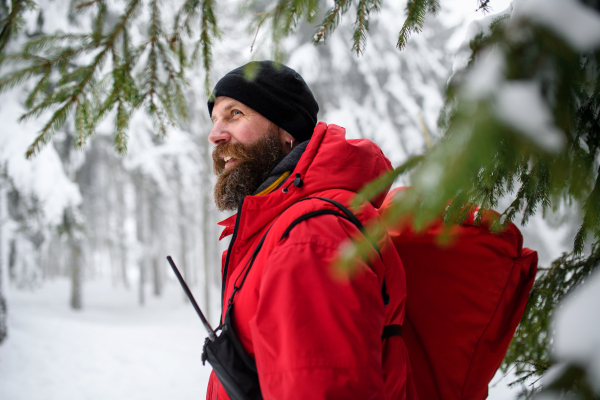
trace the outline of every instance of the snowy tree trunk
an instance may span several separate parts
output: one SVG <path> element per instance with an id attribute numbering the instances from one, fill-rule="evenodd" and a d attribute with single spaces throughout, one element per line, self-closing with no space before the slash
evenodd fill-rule
<path id="1" fill-rule="evenodd" d="M 6 338 L 8 334 L 7 317 L 7 306 L 6 301 L 4 296 L 1 292 L 0 295 L 0 344 L 2 344 Z"/>
<path id="2" fill-rule="evenodd" d="M 130 286 L 127 273 L 127 239 L 125 230 L 126 214 L 126 210 L 127 206 L 125 201 L 123 176 L 122 175 L 117 184 L 116 191 L 117 189 L 117 236 L 120 273 L 121 279 L 125 287 L 129 288 Z"/>
<path id="3" fill-rule="evenodd" d="M 82 280 L 83 276 L 82 259 L 82 244 L 81 239 L 77 237 L 78 235 L 74 210 L 69 207 L 63 211 L 63 229 L 68 238 L 67 242 L 69 251 L 68 258 L 68 264 L 71 281 L 71 289 L 70 304 L 71 308 L 78 310 L 82 308 Z"/>
<path id="4" fill-rule="evenodd" d="M 4 263 L 3 240 L 3 236 L 4 214 L 3 210 L 4 204 L 4 189 L 2 186 L 3 180 L 0 184 L 0 345 L 6 339 L 8 330 L 7 323 L 7 307 L 6 300 L 4 294 L 4 276 L 5 270 Z"/>
<path id="5" fill-rule="evenodd" d="M 139 298 L 138 296 L 139 304 L 143 306 L 145 303 L 145 295 L 144 288 L 146 280 L 146 241 L 145 204 L 143 182 L 143 178 L 139 172 L 135 175 L 136 199 L 136 231 L 138 246 L 138 255 L 137 253 L 139 272 Z"/>
<path id="6" fill-rule="evenodd" d="M 151 261 L 153 277 L 153 295 L 158 296 L 162 295 L 163 283 L 163 275 L 161 265 L 163 265 L 159 262 L 158 255 L 162 249 L 162 242 L 160 225 L 160 214 L 157 206 L 160 200 L 156 191 L 153 191 L 152 200 L 148 205 L 149 217 L 149 225 L 150 241 L 152 244 Z"/>
<path id="7" fill-rule="evenodd" d="M 70 256 L 71 268 L 71 293 L 70 304 L 71 308 L 78 310 L 82 308 L 82 282 L 83 274 L 81 262 L 82 262 L 82 255 L 81 242 L 74 238 L 69 238 L 69 245 L 71 252 Z"/>
<path id="8" fill-rule="evenodd" d="M 176 174 L 177 190 L 176 197 L 177 195 L 178 215 L 179 245 L 180 245 L 179 252 L 179 267 L 186 282 L 190 285 L 189 276 L 189 268 L 187 260 L 187 242 L 188 240 L 186 226 L 187 218 L 185 204 L 183 198 L 183 194 L 184 190 L 181 179 L 181 174 L 178 165 L 175 170 Z M 188 299 L 184 292 L 182 293 L 184 301 Z"/>
<path id="9" fill-rule="evenodd" d="M 211 191 L 211 184 L 210 180 L 211 166 L 208 158 L 209 154 L 201 154 L 201 158 L 203 163 L 203 168 L 201 176 L 201 183 L 200 187 L 201 191 L 202 211 L 202 255 L 204 278 L 204 301 L 206 312 L 206 316 L 210 321 L 210 309 L 211 311 L 210 293 L 212 276 L 211 272 L 212 268 L 211 264 L 212 260 L 211 254 L 214 250 L 211 244 L 212 221 L 211 214 L 214 210 L 210 206 L 212 200 Z M 207 146 L 201 146 L 202 152 L 211 152 Z"/>

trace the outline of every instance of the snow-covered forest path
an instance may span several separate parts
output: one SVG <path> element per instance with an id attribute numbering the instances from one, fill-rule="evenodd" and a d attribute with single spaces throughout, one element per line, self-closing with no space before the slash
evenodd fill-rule
<path id="1" fill-rule="evenodd" d="M 201 365 L 201 354 L 205 333 L 191 305 L 184 303 L 182 290 L 173 282 L 165 288 L 164 296 L 159 299 L 150 297 L 145 307 L 139 307 L 135 291 L 112 287 L 108 280 L 96 280 L 86 283 L 85 311 L 74 311 L 68 307 L 68 279 L 58 279 L 46 283 L 36 291 L 14 291 L 10 292 L 9 337 L 0 349 L 0 400 L 65 400 L 126 399 L 130 400 L 201 399 L 205 396 L 210 367 Z"/>

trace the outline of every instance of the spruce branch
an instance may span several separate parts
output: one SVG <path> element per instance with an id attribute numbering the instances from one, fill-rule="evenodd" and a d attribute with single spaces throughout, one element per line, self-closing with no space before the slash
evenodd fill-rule
<path id="1" fill-rule="evenodd" d="M 353 38 L 353 45 L 352 49 L 356 56 L 360 56 L 365 49 L 367 36 L 369 28 L 369 20 L 370 12 L 374 10 L 378 11 L 381 5 L 380 0 L 360 0 L 357 9 L 357 15 L 354 27 L 355 27 Z"/>
<path id="2" fill-rule="evenodd" d="M 428 12 L 432 13 L 433 15 L 437 15 L 439 12 L 441 8 L 440 1 L 438 0 L 429 0 L 428 5 Z"/>
<path id="3" fill-rule="evenodd" d="M 271 43 L 274 59 L 280 61 L 282 58 L 281 41 L 285 38 L 292 34 L 295 30 L 299 21 L 304 18 L 309 23 L 313 23 L 318 13 L 319 5 L 319 0 L 279 0 L 272 8 L 267 11 L 254 13 L 254 18 L 250 26 L 251 30 L 255 32 L 251 48 L 252 52 L 261 28 L 265 23 L 270 20 L 271 30 Z M 248 1 L 244 9 L 254 9 L 258 6 L 255 1 Z"/>
<path id="4" fill-rule="evenodd" d="M 105 0 L 88 0 L 90 1 L 86 1 L 75 3 L 74 2 L 73 8 L 77 10 L 82 10 L 87 8 L 95 4 L 105 2 Z"/>
<path id="5" fill-rule="evenodd" d="M 25 45 L 21 53 L 4 57 L 3 62 L 26 66 L 0 78 L 0 90 L 5 90 L 38 75 L 38 79 L 26 102 L 27 110 L 20 120 L 37 117 L 46 111 L 57 107 L 27 152 L 28 158 L 37 153 L 41 148 L 64 123 L 73 114 L 76 133 L 76 146 L 83 146 L 101 120 L 112 110 L 116 108 L 115 130 L 115 146 L 118 153 L 126 151 L 126 132 L 133 111 L 145 103 L 155 122 L 158 130 L 164 134 L 168 125 L 174 124 L 177 119 L 188 117 L 183 88 L 187 84 L 182 67 L 178 70 L 174 65 L 175 57 L 182 57 L 172 45 L 172 38 L 163 32 L 157 0 L 149 3 L 151 19 L 148 31 L 148 40 L 134 47 L 129 44 L 128 27 L 142 4 L 141 0 L 129 0 L 124 11 L 117 19 L 116 23 L 105 32 L 106 2 L 100 1 L 75 4 L 75 8 L 84 8 L 94 5 L 98 7 L 90 35 L 55 34 L 34 38 Z M 133 68 L 139 63 L 143 54 L 147 55 L 145 72 L 139 83 L 132 75 Z M 78 65 L 81 55 L 95 54 L 91 62 Z M 108 75 L 103 69 L 106 62 L 111 62 Z M 54 78 L 54 71 L 59 72 L 59 79 Z M 107 85 L 111 86 L 108 92 L 104 91 Z"/>
<path id="6" fill-rule="evenodd" d="M 196 42 L 190 60 L 191 64 L 194 64 L 201 54 L 202 58 L 202 63 L 205 74 L 205 90 L 208 96 L 211 90 L 211 85 L 210 74 L 212 66 L 212 48 L 214 40 L 219 40 L 221 36 L 221 32 L 217 24 L 214 0 L 187 0 L 182 6 L 176 15 L 173 38 L 177 39 L 184 30 L 190 36 L 192 32 L 192 23 L 198 19 L 200 20 L 200 33 L 199 38 Z M 181 62 L 187 59 L 180 50 L 180 65 L 183 70 L 184 66 Z"/>
<path id="7" fill-rule="evenodd" d="M 420 33 L 423 28 L 428 7 L 435 2 L 431 2 L 427 0 L 409 0 L 406 7 L 406 19 L 400 32 L 398 37 L 397 46 L 398 50 L 403 50 L 405 47 L 409 37 L 413 32 Z"/>
<path id="8" fill-rule="evenodd" d="M 373 181 L 366 184 L 358 193 L 351 202 L 351 206 L 357 208 L 367 201 L 371 201 L 383 191 L 391 186 L 396 179 L 401 175 L 407 173 L 417 167 L 424 158 L 422 155 L 416 155 L 411 157 L 401 165 L 386 173 Z"/>
<path id="9" fill-rule="evenodd" d="M 38 153 L 42 148 L 45 145 L 49 142 L 52 137 L 54 132 L 62 127 L 71 111 L 74 102 L 68 102 L 56 111 L 54 113 L 50 119 L 42 129 L 40 133 L 29 147 L 26 153 L 26 157 L 29 158 Z"/>
<path id="10" fill-rule="evenodd" d="M 96 32 L 91 35 L 56 34 L 34 38 L 24 45 L 22 53 L 4 59 L 3 61 L 19 64 L 26 63 L 26 67 L 8 74 L 0 79 L 0 90 L 9 88 L 35 76 L 41 76 L 29 94 L 25 104 L 28 110 L 20 119 L 24 120 L 37 116 L 51 108 L 58 107 L 27 151 L 26 156 L 30 157 L 37 153 L 50 139 L 55 131 L 61 127 L 75 108 L 75 124 L 78 131 L 77 144 L 82 145 L 87 137 L 92 133 L 95 119 L 90 108 L 90 104 L 86 98 L 95 83 L 94 75 L 99 74 L 108 54 L 114 51 L 114 43 L 119 39 L 139 4 L 140 0 L 131 0 L 128 4 L 124 13 L 109 33 L 105 36 L 96 28 Z M 93 51 L 97 53 L 90 64 L 78 67 L 74 62 L 79 56 Z M 54 70 L 59 71 L 62 76 L 54 83 L 55 89 L 41 97 L 52 85 L 50 79 Z M 99 8 L 104 2 L 99 2 Z"/>
<path id="11" fill-rule="evenodd" d="M 0 54 L 2 54 L 10 41 L 13 37 L 21 28 L 23 24 L 22 14 L 26 11 L 36 8 L 35 2 L 31 0 L 12 0 L 10 13 L 2 20 L 0 20 Z"/>
<path id="12" fill-rule="evenodd" d="M 98 11 L 95 19 L 94 20 L 92 35 L 93 42 L 98 43 L 101 41 L 103 34 L 103 29 L 107 13 L 107 7 L 106 2 L 103 1 L 96 3 L 98 6 Z"/>
<path id="13" fill-rule="evenodd" d="M 214 12 L 214 4 L 212 0 L 205 0 L 202 5 L 201 29 L 200 40 L 202 51 L 202 56 L 205 73 L 205 85 L 207 97 L 211 90 L 210 72 L 212 65 L 212 47 L 214 38 L 219 38 L 220 33 L 217 27 L 217 24 Z"/>
<path id="14" fill-rule="evenodd" d="M 490 0 L 477 0 L 477 9 L 474 11 L 480 11 L 480 10 L 486 13 L 490 12 L 491 8 L 490 4 Z"/>
<path id="15" fill-rule="evenodd" d="M 321 23 L 317 28 L 317 30 L 313 36 L 313 44 L 323 44 L 326 40 L 336 29 L 343 15 L 347 12 L 350 7 L 351 1 L 349 0 L 335 0 L 334 5 L 327 13 Z"/>
<path id="16" fill-rule="evenodd" d="M 541 268 L 530 295 L 522 318 L 502 365 L 504 371 L 514 365 L 516 369 L 516 374 L 521 378 L 514 383 L 523 382 L 532 376 L 539 376 L 555 363 L 549 355 L 549 345 L 551 338 L 549 332 L 551 318 L 559 302 L 579 287 L 594 270 L 600 266 L 600 242 L 596 242 L 592 247 L 591 253 L 588 257 L 579 256 L 574 253 L 566 253 L 552 263 L 551 268 Z"/>
<path id="17" fill-rule="evenodd" d="M 254 15 L 261 17 L 258 21 L 255 33 L 255 35 L 251 44 L 250 51 L 251 52 L 253 51 L 255 43 L 259 33 L 260 29 L 269 16 L 269 13 L 258 13 Z"/>
<path id="18" fill-rule="evenodd" d="M 581 254 L 583 251 L 588 231 L 593 234 L 596 241 L 600 241 L 600 169 L 598 172 L 596 181 L 593 189 L 583 206 L 584 215 L 582 224 L 576 235 L 574 242 L 574 249 L 576 254 Z"/>

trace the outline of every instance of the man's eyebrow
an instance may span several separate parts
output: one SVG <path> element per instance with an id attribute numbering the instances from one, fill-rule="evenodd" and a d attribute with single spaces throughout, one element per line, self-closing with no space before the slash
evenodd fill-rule
<path id="1" fill-rule="evenodd" d="M 236 107 L 236 104 L 234 103 L 230 103 L 224 107 L 222 111 L 225 112 L 226 112 L 232 109 L 232 108 Z M 214 124 L 215 121 L 215 119 L 214 115 L 211 115 L 211 120 Z"/>

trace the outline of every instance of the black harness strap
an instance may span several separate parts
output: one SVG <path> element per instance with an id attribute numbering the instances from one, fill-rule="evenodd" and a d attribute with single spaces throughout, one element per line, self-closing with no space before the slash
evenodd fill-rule
<path id="1" fill-rule="evenodd" d="M 238 287 L 238 281 L 244 270 L 238 275 L 234 283 L 234 289 L 230 298 L 228 302 L 229 306 L 233 304 L 233 300 L 237 291 L 241 289 L 256 258 L 265 240 L 265 239 L 271 228 L 270 226 L 266 233 L 264 234 L 244 268 L 246 270 L 243 274 L 242 280 Z"/>
<path id="2" fill-rule="evenodd" d="M 384 328 L 383 333 L 381 339 L 386 339 L 393 336 L 402 336 L 402 326 L 400 325 L 386 325 L 388 326 L 384 326 Z"/>
<path id="3" fill-rule="evenodd" d="M 362 223 L 358 219 L 351 211 L 340 203 L 331 199 L 320 197 L 308 197 L 301 200 L 300 201 L 311 199 L 318 199 L 326 201 L 334 205 L 344 212 L 344 215 L 334 210 L 326 209 L 310 212 L 299 217 L 292 222 L 284 232 L 280 240 L 280 241 L 287 237 L 292 229 L 299 223 L 313 217 L 321 215 L 334 215 L 346 219 L 355 225 L 369 241 L 378 253 L 383 263 L 383 258 L 376 242 L 368 234 Z M 402 336 L 402 325 L 389 325 L 384 327 L 382 339 L 386 339 L 393 336 Z M 390 298 L 387 292 L 385 277 L 382 283 L 382 297 L 385 305 L 389 304 Z"/>
<path id="4" fill-rule="evenodd" d="M 299 200 L 298 202 L 311 199 L 318 199 L 329 202 L 340 209 L 344 213 L 329 209 L 323 209 L 309 212 L 295 219 L 287 228 L 281 236 L 280 241 L 288 237 L 291 230 L 301 222 L 320 215 L 333 215 L 347 220 L 356 226 L 370 242 L 383 262 L 383 258 L 377 244 L 368 234 L 362 223 L 358 219 L 350 210 L 338 202 L 331 199 L 320 197 L 309 197 Z M 234 283 L 234 289 L 228 301 L 230 307 L 233 303 L 234 297 L 244 284 L 252 266 L 273 224 L 262 237 L 248 261 L 239 275 Z M 382 340 L 393 336 L 402 336 L 402 325 L 390 325 L 383 328 Z M 390 299 L 386 287 L 385 279 L 384 277 L 381 292 L 384 304 L 388 306 Z M 238 280 L 242 277 L 241 281 L 238 286 Z"/>
<path id="5" fill-rule="evenodd" d="M 351 221 L 345 215 L 333 210 L 326 209 L 322 210 L 319 210 L 307 213 L 296 219 L 290 224 L 281 237 L 280 241 L 287 237 L 289 233 L 295 226 L 301 222 L 313 217 L 321 215 L 334 215 L 345 219 Z"/>
<path id="6" fill-rule="evenodd" d="M 323 200 L 332 204 L 344 212 L 345 218 L 356 226 L 367 239 L 378 253 L 383 263 L 383 258 L 378 245 L 374 239 L 369 235 L 364 226 L 356 216 L 346 207 L 337 201 L 327 198 L 315 196 L 313 197 L 307 197 L 300 200 L 297 202 L 313 199 Z M 313 216 L 328 214 L 333 214 L 344 218 L 344 216 L 332 210 L 319 210 L 305 215 L 310 215 L 310 217 L 305 218 L 302 216 L 292 222 L 292 223 L 285 232 L 281 239 L 282 239 L 288 235 L 290 230 L 298 223 Z M 387 292 L 385 277 L 382 283 L 382 288 L 381 292 L 384 304 L 385 305 L 389 305 L 390 298 Z M 312 214 L 320 211 L 324 211 L 318 214 Z"/>

